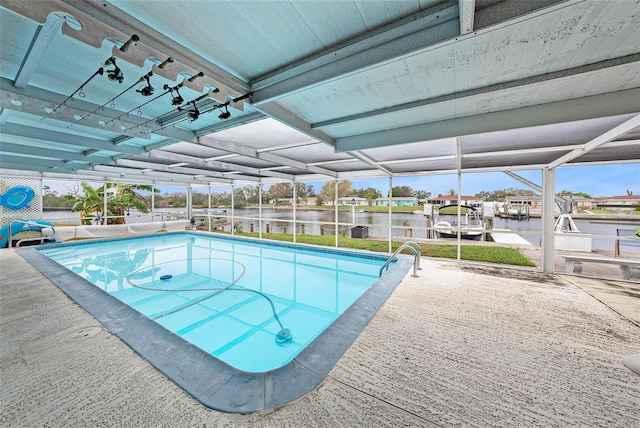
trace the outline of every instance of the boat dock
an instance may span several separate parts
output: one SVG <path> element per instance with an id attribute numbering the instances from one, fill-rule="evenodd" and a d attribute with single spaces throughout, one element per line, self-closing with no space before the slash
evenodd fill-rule
<path id="1" fill-rule="evenodd" d="M 528 245 L 533 245 L 528 241 L 521 236 L 514 232 L 508 229 L 492 229 L 491 234 L 493 241 L 498 243 L 505 244 Z"/>

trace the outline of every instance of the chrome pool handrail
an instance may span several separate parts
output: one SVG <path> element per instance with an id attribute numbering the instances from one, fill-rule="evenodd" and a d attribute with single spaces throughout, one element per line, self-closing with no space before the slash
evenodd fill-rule
<path id="1" fill-rule="evenodd" d="M 414 255 L 414 265 L 412 277 L 419 277 L 417 274 L 417 270 L 421 270 L 420 264 L 420 260 L 421 248 L 416 242 L 412 241 L 406 241 L 401 245 L 400 245 L 396 251 L 391 255 L 380 269 L 379 272 L 379 277 L 381 277 L 383 270 L 388 269 L 388 267 L 398 254 L 401 251 L 406 248 L 410 249 Z"/>

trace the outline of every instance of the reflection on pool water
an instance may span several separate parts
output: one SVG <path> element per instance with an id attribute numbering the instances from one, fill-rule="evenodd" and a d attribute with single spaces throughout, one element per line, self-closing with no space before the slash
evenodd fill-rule
<path id="1" fill-rule="evenodd" d="M 356 254 L 344 251 L 310 249 L 302 246 L 218 237 L 195 233 L 179 233 L 42 248 L 42 253 L 196 346 L 238 369 L 249 372 L 264 372 L 287 364 L 377 281 L 379 270 L 386 260 L 384 255 Z"/>

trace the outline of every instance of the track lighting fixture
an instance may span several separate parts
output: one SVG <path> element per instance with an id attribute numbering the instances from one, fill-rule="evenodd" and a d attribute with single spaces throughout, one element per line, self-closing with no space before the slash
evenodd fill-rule
<path id="1" fill-rule="evenodd" d="M 116 64 L 115 58 L 111 57 L 105 62 L 105 66 L 106 65 L 112 64 L 115 68 L 111 70 L 107 70 L 107 76 L 109 80 L 114 81 L 118 81 L 118 83 L 122 83 L 122 82 L 124 78 L 123 74 L 121 70 Z"/>
<path id="2" fill-rule="evenodd" d="M 163 87 L 164 90 L 169 92 L 172 99 L 171 100 L 171 104 L 176 106 L 182 104 L 184 101 L 183 97 L 179 94 L 179 89 L 182 85 L 180 84 L 172 88 L 165 84 Z M 177 95 L 174 95 L 173 91 L 175 91 Z"/>
<path id="3" fill-rule="evenodd" d="M 231 114 L 228 110 L 228 106 L 226 104 L 224 105 L 225 111 L 222 111 L 222 107 L 220 107 L 220 112 L 221 112 L 218 118 L 222 120 L 226 120 L 226 119 L 230 118 Z"/>
<path id="4" fill-rule="evenodd" d="M 153 74 L 150 72 L 141 79 L 147 80 L 146 81 L 148 86 L 144 86 L 138 89 L 135 91 L 139 93 L 143 96 L 149 96 L 153 94 L 154 93 L 154 89 L 151 85 L 149 80 L 150 78 Z"/>
<path id="5" fill-rule="evenodd" d="M 177 107 L 178 111 L 186 111 L 187 113 L 188 122 L 190 123 L 198 119 L 200 114 L 200 113 L 196 105 L 196 101 L 194 100 L 187 104 L 192 104 L 194 108 L 190 110 L 186 110 L 186 109 L 182 107 Z"/>

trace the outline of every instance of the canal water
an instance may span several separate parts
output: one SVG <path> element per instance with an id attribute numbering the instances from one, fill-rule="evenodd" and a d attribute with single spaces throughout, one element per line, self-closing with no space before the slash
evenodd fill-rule
<path id="1" fill-rule="evenodd" d="M 610 221 L 574 219 L 575 224 L 581 232 L 592 234 L 592 249 L 613 251 L 616 229 L 629 229 L 636 230 L 640 228 L 640 222 L 626 221 Z M 351 225 L 368 226 L 369 235 L 387 237 L 388 213 L 379 213 L 338 211 L 339 230 L 342 235 L 349 236 Z M 306 209 L 297 209 L 296 216 L 298 221 L 296 233 L 301 233 L 302 225 L 306 234 L 323 234 L 334 235 L 335 211 Z M 532 245 L 540 245 L 541 233 L 541 219 L 537 218 L 522 220 L 494 218 L 493 228 L 515 231 Z M 415 238 L 426 238 L 426 216 L 409 213 L 395 213 L 391 215 L 392 237 L 402 237 L 410 234 L 407 228 L 412 229 L 411 236 Z M 262 229 L 265 233 L 268 224 L 270 232 L 283 232 L 286 227 L 287 233 L 292 233 L 292 210 L 288 209 L 278 210 L 262 208 Z M 235 209 L 233 223 L 241 226 L 243 231 L 250 231 L 252 227 L 257 232 L 260 226 L 257 209 Z M 79 224 L 79 214 L 68 211 L 45 211 L 43 218 L 54 222 Z M 186 209 L 157 209 L 153 217 L 156 222 L 178 217 L 186 218 Z M 126 218 L 126 223 L 152 222 L 152 214 L 144 214 L 132 211 Z M 220 213 L 220 220 L 231 221 L 231 212 L 229 208 L 226 213 Z M 205 215 L 204 209 L 194 209 L 194 215 Z M 640 251 L 640 248 L 625 247 L 625 251 Z M 455 216 L 441 216 L 441 219 L 455 220 Z M 212 214 L 215 219 L 219 214 Z M 409 226 L 404 226 L 405 220 Z"/>

